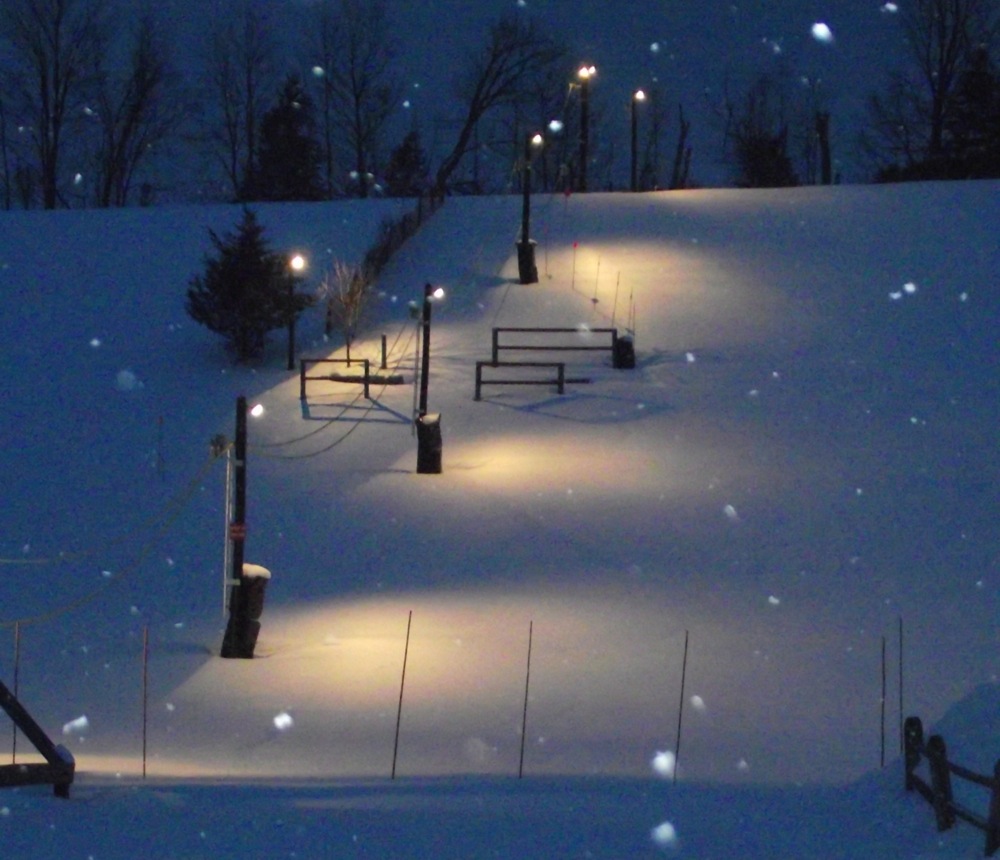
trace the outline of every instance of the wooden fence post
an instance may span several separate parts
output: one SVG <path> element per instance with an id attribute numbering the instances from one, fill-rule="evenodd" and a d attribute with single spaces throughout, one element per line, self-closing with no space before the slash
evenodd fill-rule
<path id="1" fill-rule="evenodd" d="M 1000 759 L 994 765 L 993 780 L 987 824 L 985 852 L 986 856 L 992 856 L 1000 846 Z"/>
<path id="2" fill-rule="evenodd" d="M 926 750 L 930 772 L 934 807 L 938 830 L 943 831 L 950 829 L 955 824 L 955 815 L 952 805 L 953 799 L 949 767 L 948 766 L 946 745 L 944 739 L 939 735 L 932 735 L 928 741 Z"/>

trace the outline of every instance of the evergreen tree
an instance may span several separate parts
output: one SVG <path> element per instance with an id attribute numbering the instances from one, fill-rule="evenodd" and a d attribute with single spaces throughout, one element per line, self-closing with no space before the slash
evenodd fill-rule
<path id="1" fill-rule="evenodd" d="M 406 135 L 400 145 L 393 150 L 386 171 L 386 189 L 389 197 L 418 197 L 425 191 L 428 185 L 427 159 L 420 142 L 419 133 L 414 129 Z"/>
<path id="2" fill-rule="evenodd" d="M 186 310 L 195 321 L 224 336 L 236 361 L 244 362 L 262 355 L 268 331 L 287 325 L 314 302 L 312 297 L 295 291 L 297 280 L 284 256 L 270 251 L 255 213 L 244 207 L 243 218 L 235 233 L 220 237 L 209 229 L 209 234 L 217 255 L 206 257 L 204 274 L 191 277 L 187 294 Z"/>
<path id="3" fill-rule="evenodd" d="M 275 106 L 264 115 L 261 123 L 259 144 L 254 169 L 246 178 L 243 193 L 244 200 L 290 201 L 317 200 L 322 198 L 320 175 L 321 150 L 317 140 L 313 102 L 297 76 L 291 75 L 286 79 Z"/>

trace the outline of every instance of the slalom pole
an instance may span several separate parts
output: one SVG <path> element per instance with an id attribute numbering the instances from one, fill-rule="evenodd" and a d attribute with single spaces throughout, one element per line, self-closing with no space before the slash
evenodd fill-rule
<path id="1" fill-rule="evenodd" d="M 887 679 L 886 670 L 886 638 L 883 634 L 881 638 L 881 674 L 880 721 L 880 767 L 885 768 L 886 724 L 886 683 Z"/>
<path id="2" fill-rule="evenodd" d="M 142 776 L 145 780 L 147 773 L 147 745 L 148 723 L 148 667 L 149 645 L 149 629 L 147 623 L 143 630 L 142 667 Z"/>
<path id="3" fill-rule="evenodd" d="M 397 762 L 402 711 L 406 672 L 413 610 L 409 611 L 403 662 L 395 735 L 391 775 L 391 779 L 395 779 Z"/>
<path id="4" fill-rule="evenodd" d="M 15 699 L 18 697 L 19 685 L 20 642 L 20 621 L 16 621 L 14 627 L 14 662 L 13 691 Z M 13 725 L 12 748 L 12 764 L 16 762 L 17 734 L 17 726 L 16 721 L 12 721 Z"/>
<path id="5" fill-rule="evenodd" d="M 685 686 L 688 657 L 689 631 L 685 629 L 685 636 L 682 669 L 681 687 L 678 714 L 673 782 L 676 783 L 679 766 L 681 745 L 682 718 L 685 694 Z"/>
<path id="6" fill-rule="evenodd" d="M 901 753 L 905 751 L 904 718 L 904 708 L 903 683 L 904 679 L 903 660 L 903 647 L 904 643 L 903 630 L 903 619 L 901 614 L 898 619 L 898 685 L 899 707 L 899 727 L 900 749 Z"/>
<path id="7" fill-rule="evenodd" d="M 533 621 L 529 621 L 529 632 L 527 658 L 527 664 L 525 688 L 523 707 L 519 766 L 518 775 L 519 780 L 523 777 L 523 771 L 525 752 L 526 729 L 529 695 L 533 629 Z"/>
<path id="8" fill-rule="evenodd" d="M 616 319 L 617 304 L 620 284 L 620 270 L 617 274 L 615 287 L 612 313 L 611 320 L 611 326 L 614 327 Z"/>

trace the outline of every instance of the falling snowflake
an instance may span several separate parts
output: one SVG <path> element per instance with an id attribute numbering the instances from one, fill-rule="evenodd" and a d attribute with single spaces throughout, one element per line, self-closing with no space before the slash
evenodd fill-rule
<path id="1" fill-rule="evenodd" d="M 817 41 L 826 44 L 831 44 L 834 40 L 833 32 L 827 24 L 822 22 L 813 23 L 811 30 L 811 36 Z"/>

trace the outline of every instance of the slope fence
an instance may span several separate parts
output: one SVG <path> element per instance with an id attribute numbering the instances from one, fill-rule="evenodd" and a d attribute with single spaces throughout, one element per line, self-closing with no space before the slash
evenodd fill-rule
<path id="1" fill-rule="evenodd" d="M 986 832 L 984 856 L 993 856 L 1000 846 L 1000 759 L 996 762 L 992 777 L 984 776 L 948 759 L 946 744 L 940 735 L 932 735 L 925 744 L 922 724 L 919 718 L 911 716 L 906 719 L 904 729 L 905 787 L 907 791 L 917 791 L 934 809 L 938 831 L 945 831 L 953 827 L 959 817 Z M 974 812 L 955 800 L 951 779 L 952 775 L 962 780 L 988 789 L 990 793 L 988 813 L 984 816 Z M 929 781 L 915 772 L 925 757 L 928 765 Z"/>

